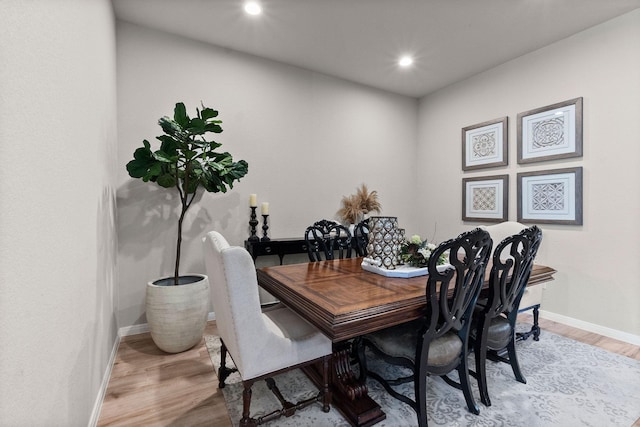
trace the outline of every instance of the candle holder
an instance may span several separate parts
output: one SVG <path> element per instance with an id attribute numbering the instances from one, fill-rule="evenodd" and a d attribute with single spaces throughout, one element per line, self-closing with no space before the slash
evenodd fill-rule
<path id="1" fill-rule="evenodd" d="M 268 230 L 268 216 L 270 215 L 262 215 L 263 217 L 263 227 L 262 225 L 263 233 L 263 237 L 259 240 L 264 241 L 270 241 L 270 239 L 267 234 Z"/>
<path id="2" fill-rule="evenodd" d="M 250 209 L 251 209 L 250 220 L 249 222 L 251 235 L 248 239 L 250 241 L 258 241 L 260 240 L 256 233 L 256 227 L 258 224 L 258 222 L 256 214 L 256 206 L 251 206 Z"/>

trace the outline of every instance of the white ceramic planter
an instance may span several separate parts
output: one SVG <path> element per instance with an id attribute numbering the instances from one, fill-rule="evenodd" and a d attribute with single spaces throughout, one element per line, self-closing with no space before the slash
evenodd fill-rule
<path id="1" fill-rule="evenodd" d="M 157 285 L 161 283 L 166 282 L 172 283 L 172 279 L 162 279 L 147 283 L 146 296 L 146 315 L 152 338 L 155 344 L 162 350 L 169 353 L 177 353 L 188 350 L 200 342 L 203 335 L 207 320 L 209 297 L 209 282 L 206 275 L 194 274 L 180 276 L 180 285 Z"/>

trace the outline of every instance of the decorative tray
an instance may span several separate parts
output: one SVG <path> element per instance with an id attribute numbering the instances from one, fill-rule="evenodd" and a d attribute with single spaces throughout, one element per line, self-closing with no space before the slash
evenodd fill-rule
<path id="1" fill-rule="evenodd" d="M 392 270 L 382 267 L 366 261 L 363 261 L 361 265 L 364 270 L 387 277 L 398 278 L 409 278 L 426 275 L 428 274 L 428 267 L 414 267 L 406 265 L 401 265 Z M 449 264 L 437 266 L 437 271 L 443 271 L 452 265 Z"/>

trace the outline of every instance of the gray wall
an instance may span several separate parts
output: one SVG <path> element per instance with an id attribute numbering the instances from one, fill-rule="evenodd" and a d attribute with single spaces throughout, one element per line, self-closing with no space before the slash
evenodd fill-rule
<path id="1" fill-rule="evenodd" d="M 249 193 L 257 193 L 259 202 L 270 202 L 270 233 L 276 237 L 302 237 L 305 228 L 315 220 L 334 217 L 343 196 L 350 194 L 362 183 L 379 192 L 384 214 L 398 216 L 406 229 L 415 230 L 414 208 L 405 201 L 413 195 L 414 157 L 417 135 L 417 100 L 375 90 L 305 70 L 119 22 L 117 30 L 119 151 L 118 156 L 118 213 L 120 301 L 119 324 L 125 326 L 146 322 L 144 315 L 145 283 L 173 273 L 177 212 L 176 193 L 129 178 L 124 167 L 144 138 L 152 140 L 162 132 L 157 123 L 159 117 L 172 114 L 175 102 L 184 101 L 192 113 L 202 103 L 219 110 L 224 132 L 215 139 L 236 158 L 248 160 L 250 173 L 227 194 L 206 194 L 188 212 L 181 271 L 203 273 L 201 237 L 210 230 L 219 230 L 232 244 L 241 245 L 248 236 Z"/>
<path id="2" fill-rule="evenodd" d="M 462 178 L 508 173 L 510 180 L 509 219 L 517 220 L 517 173 L 531 171 L 580 166 L 584 167 L 584 226 L 541 225 L 545 236 L 538 260 L 557 268 L 556 280 L 547 286 L 543 304 L 546 317 L 608 335 L 612 334 L 640 344 L 640 291 L 637 261 L 640 251 L 640 224 L 637 219 L 640 208 L 640 193 L 637 189 L 640 173 L 637 161 L 640 156 L 640 10 L 630 13 L 446 88 L 421 100 L 418 162 L 424 166 L 426 181 L 447 182 L 447 191 L 435 186 L 426 186 L 422 189 L 421 208 L 443 233 L 451 235 L 475 225 L 461 221 Z M 582 96 L 584 103 L 584 156 L 580 158 L 517 165 L 517 113 Z M 504 116 L 509 116 L 509 166 L 463 173 L 461 169 L 461 128 Z"/>
<path id="3" fill-rule="evenodd" d="M 0 4 L 0 155 L 4 163 L 0 171 L 0 343 L 0 425 L 8 426 L 86 426 L 90 419 L 116 338 L 116 282 L 115 183 L 116 149 L 115 26 L 110 2 L 106 0 L 23 1 L 3 0 Z"/>

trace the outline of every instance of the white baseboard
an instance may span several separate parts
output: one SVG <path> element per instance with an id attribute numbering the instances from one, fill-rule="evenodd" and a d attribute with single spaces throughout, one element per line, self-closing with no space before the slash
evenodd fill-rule
<path id="1" fill-rule="evenodd" d="M 540 310 L 540 317 L 563 324 L 611 338 L 626 342 L 640 347 L 640 336 L 595 324 L 577 319 L 544 310 Z"/>
<path id="2" fill-rule="evenodd" d="M 119 336 L 122 337 L 140 334 L 143 333 L 149 332 L 149 327 L 147 323 L 143 323 L 145 324 L 138 324 L 120 328 L 118 332 Z"/>
<path id="3" fill-rule="evenodd" d="M 95 427 L 98 423 L 102 405 L 105 396 L 113 366 L 116 358 L 120 342 L 120 335 L 118 335 L 114 343 L 101 384 L 88 425 L 88 427 Z"/>
<path id="4" fill-rule="evenodd" d="M 145 324 L 138 324 L 120 328 L 118 333 L 120 337 L 135 335 L 148 332 L 150 331 L 148 324 L 144 323 Z M 215 320 L 215 312 L 209 312 L 207 317 L 207 321 Z"/>

